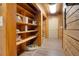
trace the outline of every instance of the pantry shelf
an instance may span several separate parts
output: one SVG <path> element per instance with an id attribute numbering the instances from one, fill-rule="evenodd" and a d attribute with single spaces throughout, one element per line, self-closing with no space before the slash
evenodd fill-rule
<path id="1" fill-rule="evenodd" d="M 16 13 L 16 15 L 18 15 L 22 17 L 27 17 L 19 13 Z M 29 20 L 34 20 L 30 17 L 28 17 Z"/>
<path id="2" fill-rule="evenodd" d="M 33 17 L 35 16 L 33 14 L 22 7 L 18 5 L 17 4 L 17 8 L 22 10 L 26 13 L 28 13 L 26 15 L 30 17 L 32 16 Z"/>
<path id="3" fill-rule="evenodd" d="M 28 44 L 31 44 L 32 43 L 33 44 L 35 41 L 37 45 L 41 46 L 41 37 L 40 36 L 41 35 L 41 32 L 40 31 L 41 31 L 41 21 L 40 21 L 41 14 L 39 13 L 39 14 L 36 13 L 41 12 L 38 10 L 33 9 L 33 5 L 32 4 L 17 4 L 17 12 L 16 12 L 16 47 L 17 47 L 17 54 L 19 55 L 20 54 L 25 50 L 23 50 L 26 46 L 28 46 Z M 39 37 L 38 34 L 40 34 Z M 24 6 L 26 6 L 25 8 Z M 35 11 L 35 13 L 33 13 Z M 31 9 L 29 10 L 29 9 Z M 35 8 L 35 7 L 34 7 Z M 36 8 L 37 9 L 37 8 Z M 33 10 L 32 10 L 33 9 Z M 32 10 L 32 11 L 31 10 Z M 34 10 L 34 11 L 33 10 Z"/>
<path id="4" fill-rule="evenodd" d="M 16 22 L 17 25 L 24 25 L 33 26 L 37 26 L 37 24 L 26 23 L 22 22 Z"/>
<path id="5" fill-rule="evenodd" d="M 39 30 L 30 30 L 26 31 L 22 31 L 16 33 L 18 34 L 27 33 L 33 32 L 37 32 Z"/>
<path id="6" fill-rule="evenodd" d="M 36 34 L 35 36 L 31 36 L 25 39 L 21 40 L 17 42 L 16 43 L 17 46 L 23 43 L 28 41 L 37 37 Z"/>
<path id="7" fill-rule="evenodd" d="M 1 25 L 3 23 L 4 26 L 1 26 L 1 34 L 2 32 L 1 37 L 1 44 L 0 49 L 1 47 L 0 51 L 1 49 L 0 55 L 11 56 L 18 56 L 24 52 L 27 46 L 28 47 L 30 45 L 34 45 L 34 44 L 40 47 L 41 47 L 42 43 L 42 33 L 43 29 L 42 31 L 43 19 L 43 13 L 42 11 L 36 3 L 31 4 L 33 3 L 9 3 L 11 4 L 5 3 L 6 4 L 2 3 L 0 5 L 0 11 L 2 12 L 0 12 L 2 23 L 1 21 Z M 46 20 L 45 22 L 47 22 Z M 47 27 L 46 25 L 45 27 Z M 5 11 L 2 11 L 3 10 Z M 3 35 L 4 34 L 6 35 Z"/>
<path id="8" fill-rule="evenodd" d="M 19 5 L 23 7 L 29 11 L 35 13 L 36 13 L 36 10 L 32 9 L 30 5 L 29 7 L 29 4 L 22 4 L 24 3 L 20 4 L 19 2 Z"/>

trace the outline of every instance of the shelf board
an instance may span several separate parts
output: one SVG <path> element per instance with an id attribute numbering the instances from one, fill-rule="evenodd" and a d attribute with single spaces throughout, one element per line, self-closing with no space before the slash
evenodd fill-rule
<path id="1" fill-rule="evenodd" d="M 26 25 L 26 23 L 22 22 L 16 22 L 17 25 Z"/>
<path id="2" fill-rule="evenodd" d="M 16 13 L 16 15 L 18 15 L 22 17 L 23 17 L 25 16 L 19 13 Z"/>
<path id="3" fill-rule="evenodd" d="M 17 8 L 22 10 L 26 12 L 25 13 L 28 15 L 26 16 L 30 16 L 34 17 L 34 15 L 33 14 L 22 7 L 18 5 L 17 4 Z"/>
<path id="4" fill-rule="evenodd" d="M 37 37 L 36 34 L 35 36 L 31 36 L 27 38 L 16 42 L 16 44 L 17 46 L 28 41 Z"/>
<path id="5" fill-rule="evenodd" d="M 31 26 L 36 26 L 38 25 L 29 23 L 26 25 Z"/>
<path id="6" fill-rule="evenodd" d="M 21 3 L 23 4 L 19 4 L 29 11 L 34 12 L 32 13 L 36 13 L 36 11 L 27 4 Z"/>
<path id="7" fill-rule="evenodd" d="M 22 31 L 16 33 L 18 34 L 27 33 L 33 32 L 37 32 L 37 30 L 30 30 L 26 31 Z"/>
<path id="8" fill-rule="evenodd" d="M 38 8 L 37 4 L 33 3 L 32 4 L 37 10 L 38 12 L 39 10 L 39 6 Z"/>
<path id="9" fill-rule="evenodd" d="M 23 25 L 34 26 L 38 26 L 35 24 L 28 23 L 20 22 L 16 22 L 17 25 Z"/>
<path id="10" fill-rule="evenodd" d="M 16 15 L 18 15 L 22 17 L 28 17 L 26 16 L 25 16 L 19 13 L 16 13 Z M 33 20 L 33 19 L 29 17 L 28 16 L 29 20 Z"/>

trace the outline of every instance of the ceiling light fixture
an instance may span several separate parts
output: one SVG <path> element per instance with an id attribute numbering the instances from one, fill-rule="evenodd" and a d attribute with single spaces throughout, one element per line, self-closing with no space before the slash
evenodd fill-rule
<path id="1" fill-rule="evenodd" d="M 51 14 L 57 13 L 56 12 L 56 4 L 50 4 L 49 6 L 49 10 Z"/>

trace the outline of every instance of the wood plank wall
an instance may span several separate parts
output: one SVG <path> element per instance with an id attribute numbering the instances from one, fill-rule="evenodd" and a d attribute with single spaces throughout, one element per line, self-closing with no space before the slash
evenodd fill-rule
<path id="1" fill-rule="evenodd" d="M 37 5 L 39 10 L 41 11 L 43 15 L 41 15 L 45 17 L 45 19 L 44 18 L 42 22 L 43 24 L 45 20 L 45 39 L 46 37 L 48 39 L 49 38 L 49 34 L 48 23 L 49 19 L 48 21 L 48 4 L 38 4 L 37 2 L 36 6 Z M 43 25 L 42 28 L 43 29 L 44 29 Z M 43 18 L 43 17 L 42 16 L 42 18 Z"/>
<path id="2" fill-rule="evenodd" d="M 63 14 L 59 14 L 58 17 L 58 37 L 61 41 L 63 38 L 63 27 L 62 29 L 63 25 Z"/>
<path id="3" fill-rule="evenodd" d="M 42 12 L 40 11 L 37 16 L 39 24 L 38 22 L 38 32 L 39 30 L 38 35 L 37 42 L 39 43 L 37 43 L 39 47 L 40 46 L 42 45 L 42 23 L 43 19 Z"/>
<path id="4" fill-rule="evenodd" d="M 64 31 L 63 44 L 63 48 L 66 55 L 73 56 L 71 55 L 75 56 L 79 56 L 79 4 L 73 4 L 75 5 L 71 5 L 67 6 L 66 11 L 66 17 L 65 21 L 66 19 L 66 24 L 64 23 L 66 25 L 66 29 L 65 27 Z"/>

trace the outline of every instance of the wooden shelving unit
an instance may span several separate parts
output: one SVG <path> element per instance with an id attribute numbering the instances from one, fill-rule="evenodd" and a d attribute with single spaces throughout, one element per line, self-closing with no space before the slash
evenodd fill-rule
<path id="1" fill-rule="evenodd" d="M 37 11 L 33 10 L 33 8 L 29 6 L 29 4 L 17 4 L 17 13 L 16 13 L 16 35 L 17 35 L 17 38 L 16 37 L 17 55 L 18 55 L 22 53 L 22 51 L 24 51 L 24 48 L 28 46 L 27 44 L 28 42 L 34 42 L 33 40 L 37 41 L 37 43 L 36 43 L 38 45 L 38 43 L 40 43 L 40 42 L 38 42 L 38 38 L 40 37 L 38 35 L 39 35 L 39 28 L 38 28 L 39 27 L 39 24 L 40 22 L 38 22 L 39 19 L 38 20 Z M 26 6 L 25 8 L 24 6 Z M 33 14 L 32 12 L 34 12 Z M 34 13 L 36 13 L 35 15 Z M 26 8 L 26 7 L 28 7 Z M 30 10 L 30 9 L 32 9 Z M 32 10 L 32 12 L 31 11 Z M 28 8 L 28 9 L 27 8 Z M 32 41 L 31 41 L 32 40 Z"/>
<path id="2" fill-rule="evenodd" d="M 17 42 L 16 41 L 16 45 L 19 45 L 28 41 L 37 37 L 36 34 L 35 36 L 31 36 L 28 38 L 21 40 Z"/>
<path id="3" fill-rule="evenodd" d="M 20 22 L 16 22 L 17 25 L 23 25 L 34 26 L 38 26 L 36 24 L 26 23 Z"/>
<path id="4" fill-rule="evenodd" d="M 1 29 L 0 34 L 1 32 L 0 39 L 0 55 L 5 56 L 13 56 L 20 55 L 25 49 L 28 45 L 28 42 L 30 45 L 30 41 L 32 45 L 34 43 L 40 47 L 42 42 L 42 13 L 40 9 L 36 6 L 36 4 L 29 3 L 31 4 L 23 3 L 19 3 L 21 4 L 16 3 L 12 4 L 13 3 L 4 3 L 3 5 L 3 2 L 0 6 L 0 10 L 3 12 L 0 12 L 0 14 L 2 17 L 2 26 L 0 28 Z"/>
<path id="5" fill-rule="evenodd" d="M 22 7 L 18 5 L 17 4 L 17 8 L 23 11 L 28 15 L 26 16 L 34 17 L 34 15 Z"/>
<path id="6" fill-rule="evenodd" d="M 25 16 L 19 13 L 16 13 L 16 15 L 18 15 L 22 17 L 23 17 Z M 29 17 L 28 16 L 29 20 L 33 20 L 33 19 Z"/>
<path id="7" fill-rule="evenodd" d="M 33 32 L 37 32 L 37 30 L 31 30 L 27 31 L 23 31 L 17 32 L 17 34 L 28 33 Z"/>
<path id="8" fill-rule="evenodd" d="M 17 4 L 23 7 L 29 11 L 33 13 L 36 13 L 36 11 L 28 5 L 30 4 L 28 2 L 27 4 L 21 3 L 22 4 L 19 3 Z"/>

